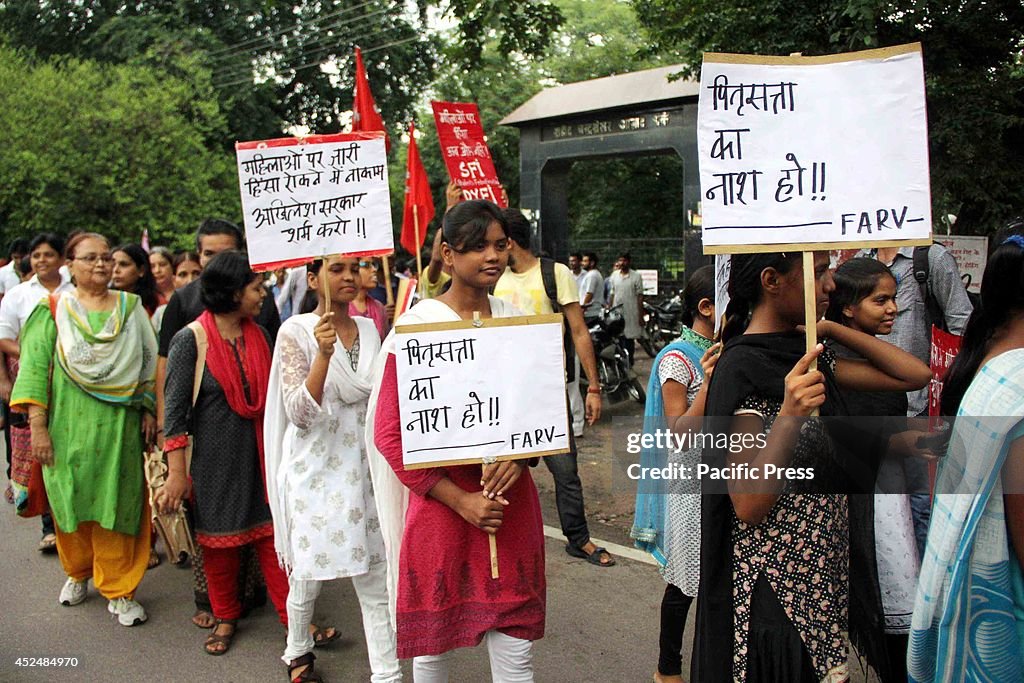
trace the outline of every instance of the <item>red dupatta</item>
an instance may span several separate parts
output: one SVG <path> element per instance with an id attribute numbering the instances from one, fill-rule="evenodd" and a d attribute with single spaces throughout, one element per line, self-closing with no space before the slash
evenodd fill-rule
<path id="1" fill-rule="evenodd" d="M 241 417 L 252 421 L 256 434 L 261 470 L 264 470 L 264 447 L 263 424 L 271 362 L 271 353 L 264 334 L 260 327 L 249 318 L 241 321 L 242 333 L 240 339 L 242 346 L 239 350 L 246 378 L 249 384 L 251 401 L 246 399 L 241 373 L 231 345 L 222 338 L 217 328 L 213 314 L 206 309 L 197 319 L 206 331 L 208 342 L 206 365 L 223 390 L 230 408 Z"/>

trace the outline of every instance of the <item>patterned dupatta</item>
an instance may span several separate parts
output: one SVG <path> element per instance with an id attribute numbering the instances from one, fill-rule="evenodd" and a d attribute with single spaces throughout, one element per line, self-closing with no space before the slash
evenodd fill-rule
<path id="1" fill-rule="evenodd" d="M 665 520 L 669 500 L 666 480 L 646 477 L 639 481 L 635 506 L 635 519 L 630 533 L 636 547 L 652 554 L 663 568 L 668 564 L 665 545 Z M 684 326 L 680 338 L 665 347 L 655 358 L 647 388 L 643 432 L 653 436 L 657 430 L 669 428 L 665 420 L 662 387 L 657 370 L 665 356 L 672 352 L 682 353 L 690 362 L 695 372 L 694 381 L 702 380 L 704 376 L 700 361 L 713 342 Z M 642 447 L 640 462 L 642 468 L 664 468 L 668 463 L 668 448 Z"/>
<path id="2" fill-rule="evenodd" d="M 929 534 L 913 613 L 908 660 L 909 681 L 1024 681 L 1024 657 L 1016 614 L 1021 609 L 1021 570 L 1007 535 L 1001 473 L 1012 440 L 1024 436 L 1024 348 L 998 355 L 983 366 L 965 393 L 953 427 L 948 453 L 939 467 Z"/>
<path id="3" fill-rule="evenodd" d="M 72 292 L 65 292 L 51 300 L 51 309 L 57 329 L 56 355 L 61 368 L 78 387 L 98 400 L 115 404 L 146 407 L 150 411 L 154 410 L 157 345 L 154 332 L 145 311 L 136 295 L 124 292 L 116 292 L 117 301 L 110 316 L 98 332 L 93 332 L 88 317 L 88 312 Z"/>

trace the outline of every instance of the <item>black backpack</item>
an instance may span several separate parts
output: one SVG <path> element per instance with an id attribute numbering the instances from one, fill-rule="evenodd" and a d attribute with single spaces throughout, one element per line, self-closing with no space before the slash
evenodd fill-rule
<path id="1" fill-rule="evenodd" d="M 915 247 L 913 253 L 913 274 L 920 288 L 923 299 L 925 303 L 928 322 L 941 330 L 949 332 L 946 322 L 944 312 L 931 289 L 931 285 L 929 281 L 929 251 L 932 245 Z M 968 297 L 973 307 L 977 308 L 980 298 L 977 294 L 967 291 Z"/>
<path id="2" fill-rule="evenodd" d="M 557 289 L 555 274 L 555 260 L 541 256 L 540 263 L 542 279 L 545 292 L 550 301 L 554 313 L 559 313 L 562 309 L 558 302 Z M 567 319 L 563 317 L 563 343 L 565 354 L 566 382 L 572 382 L 576 380 L 575 365 L 575 349 L 571 329 Z"/>

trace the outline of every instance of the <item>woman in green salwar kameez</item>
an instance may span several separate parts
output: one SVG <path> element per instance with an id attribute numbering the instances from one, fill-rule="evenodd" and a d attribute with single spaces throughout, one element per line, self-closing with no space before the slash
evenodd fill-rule
<path id="1" fill-rule="evenodd" d="M 85 600 L 90 575 L 122 625 L 130 626 L 147 620 L 145 612 L 133 598 L 149 559 L 150 519 L 145 492 L 142 453 L 155 436 L 154 399 L 156 337 L 137 295 L 108 290 L 112 262 L 108 242 L 101 236 L 86 232 L 72 239 L 65 248 L 76 290 L 40 302 L 23 329 L 21 369 L 12 393 L 11 407 L 29 412 L 33 455 L 43 466 L 43 476 L 57 531 L 57 550 L 68 578 L 58 600 L 64 605 L 73 605 Z"/>

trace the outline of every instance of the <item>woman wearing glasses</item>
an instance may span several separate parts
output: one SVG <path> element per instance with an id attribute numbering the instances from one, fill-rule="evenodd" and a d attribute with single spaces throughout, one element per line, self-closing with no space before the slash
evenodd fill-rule
<path id="1" fill-rule="evenodd" d="M 92 577 L 99 592 L 109 601 L 108 610 L 125 627 L 146 621 L 146 613 L 133 596 L 146 570 L 150 552 L 150 518 L 146 503 L 141 452 L 156 436 L 154 393 L 157 345 L 154 330 L 137 295 L 109 290 L 113 259 L 107 239 L 94 233 L 81 233 L 70 240 L 65 251 L 75 288 L 39 302 L 26 322 L 21 337 L 21 368 L 11 396 L 11 408 L 29 413 L 32 455 L 41 465 L 56 527 L 56 545 L 67 579 L 58 600 L 67 607 L 84 601 L 87 595 L 87 580 Z"/>
<path id="2" fill-rule="evenodd" d="M 349 315 L 353 317 L 367 317 L 373 321 L 381 338 L 385 337 L 389 329 L 394 309 L 392 304 L 390 309 L 369 295 L 369 292 L 377 286 L 379 265 L 377 259 L 364 258 L 359 261 L 360 287 L 354 300 L 349 303 Z"/>

